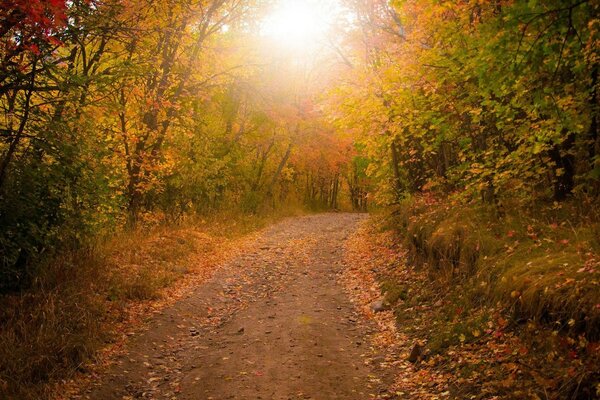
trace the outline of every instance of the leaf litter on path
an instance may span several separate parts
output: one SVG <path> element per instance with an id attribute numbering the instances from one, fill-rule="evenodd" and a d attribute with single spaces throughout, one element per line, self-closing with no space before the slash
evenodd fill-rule
<path id="1" fill-rule="evenodd" d="M 123 353 L 85 388 L 71 398 L 103 400 L 118 398 L 191 399 L 205 398 L 224 399 L 354 399 L 393 398 L 387 389 L 391 376 L 389 372 L 395 363 L 380 351 L 380 341 L 395 335 L 390 326 L 366 317 L 352 303 L 342 287 L 346 265 L 344 261 L 344 243 L 364 216 L 357 214 L 332 213 L 288 219 L 265 230 L 229 260 L 221 265 L 210 278 L 202 282 L 181 299 L 152 316 L 141 332 L 131 336 L 123 346 Z"/>

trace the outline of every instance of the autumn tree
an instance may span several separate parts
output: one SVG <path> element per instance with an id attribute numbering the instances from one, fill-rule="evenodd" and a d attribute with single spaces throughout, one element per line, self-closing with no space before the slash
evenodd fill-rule
<path id="1" fill-rule="evenodd" d="M 528 202 L 540 198 L 561 200 L 574 195 L 597 194 L 597 46 L 598 4 L 594 2 L 529 2 L 525 3 L 497 2 L 396 2 L 360 1 L 354 3 L 360 25 L 360 44 L 364 52 L 355 56 L 348 83 L 342 83 L 333 93 L 341 118 L 336 119 L 341 128 L 362 131 L 366 154 L 377 167 L 372 169 L 372 174 L 379 177 L 380 195 L 384 201 L 393 202 L 407 194 L 433 189 L 446 193 L 458 191 L 468 198 L 477 198 L 499 204 L 506 193 Z"/>

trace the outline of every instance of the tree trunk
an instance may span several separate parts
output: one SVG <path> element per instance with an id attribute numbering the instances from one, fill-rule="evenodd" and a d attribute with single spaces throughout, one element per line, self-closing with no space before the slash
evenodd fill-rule
<path id="1" fill-rule="evenodd" d="M 392 166 L 394 177 L 394 188 L 398 197 L 402 191 L 401 177 L 400 173 L 399 164 L 399 153 L 396 144 L 393 139 L 390 147 L 391 147 Z"/>
<path id="2" fill-rule="evenodd" d="M 270 185 L 268 189 L 267 195 L 268 197 L 272 197 L 274 188 L 290 156 L 293 145 L 290 143 L 288 147 L 284 156 L 280 162 L 276 171 L 276 172 L 273 177 Z"/>
<path id="3" fill-rule="evenodd" d="M 554 175 L 554 200 L 559 201 L 565 200 L 567 196 L 571 194 L 574 187 L 575 163 L 575 157 L 571 152 L 573 148 L 575 140 L 575 136 L 573 133 L 569 133 L 564 141 L 559 145 L 553 146 L 549 153 L 550 157 L 555 164 Z"/>
<path id="4" fill-rule="evenodd" d="M 24 111 L 17 131 L 14 137 L 11 139 L 9 147 L 0 163 L 0 190 L 2 190 L 6 177 L 8 167 L 16 151 L 23 134 L 28 121 L 31 104 L 31 97 L 33 92 L 36 74 L 37 60 L 33 63 L 30 83 L 25 98 L 25 102 Z"/>

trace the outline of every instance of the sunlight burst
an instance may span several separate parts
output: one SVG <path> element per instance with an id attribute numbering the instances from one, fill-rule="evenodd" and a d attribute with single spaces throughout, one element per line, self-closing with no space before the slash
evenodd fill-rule
<path id="1" fill-rule="evenodd" d="M 275 5 L 270 14 L 262 21 L 261 33 L 266 37 L 294 50 L 301 50 L 308 49 L 326 39 L 330 26 L 338 11 L 339 7 L 336 1 L 332 0 L 328 1 L 304 0 L 281 0 Z"/>

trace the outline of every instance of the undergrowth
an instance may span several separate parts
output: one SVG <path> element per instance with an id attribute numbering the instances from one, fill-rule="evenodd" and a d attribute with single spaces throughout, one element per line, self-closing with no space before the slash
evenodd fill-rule
<path id="1" fill-rule="evenodd" d="M 406 200 L 389 214 L 378 218 L 381 232 L 393 231 L 398 245 L 407 250 L 406 267 L 392 269 L 380 277 L 381 292 L 390 300 L 399 328 L 415 340 L 427 342 L 426 364 L 453 376 L 450 392 L 457 398 L 478 393 L 474 398 L 487 398 L 495 394 L 505 398 L 557 398 L 588 399 L 600 397 L 600 265 L 599 220 L 592 204 L 582 212 L 575 204 L 550 205 L 545 209 L 530 210 L 514 207 L 499 215 L 496 208 L 478 204 L 457 204 L 425 197 Z M 489 356 L 485 368 L 476 363 Z"/>

